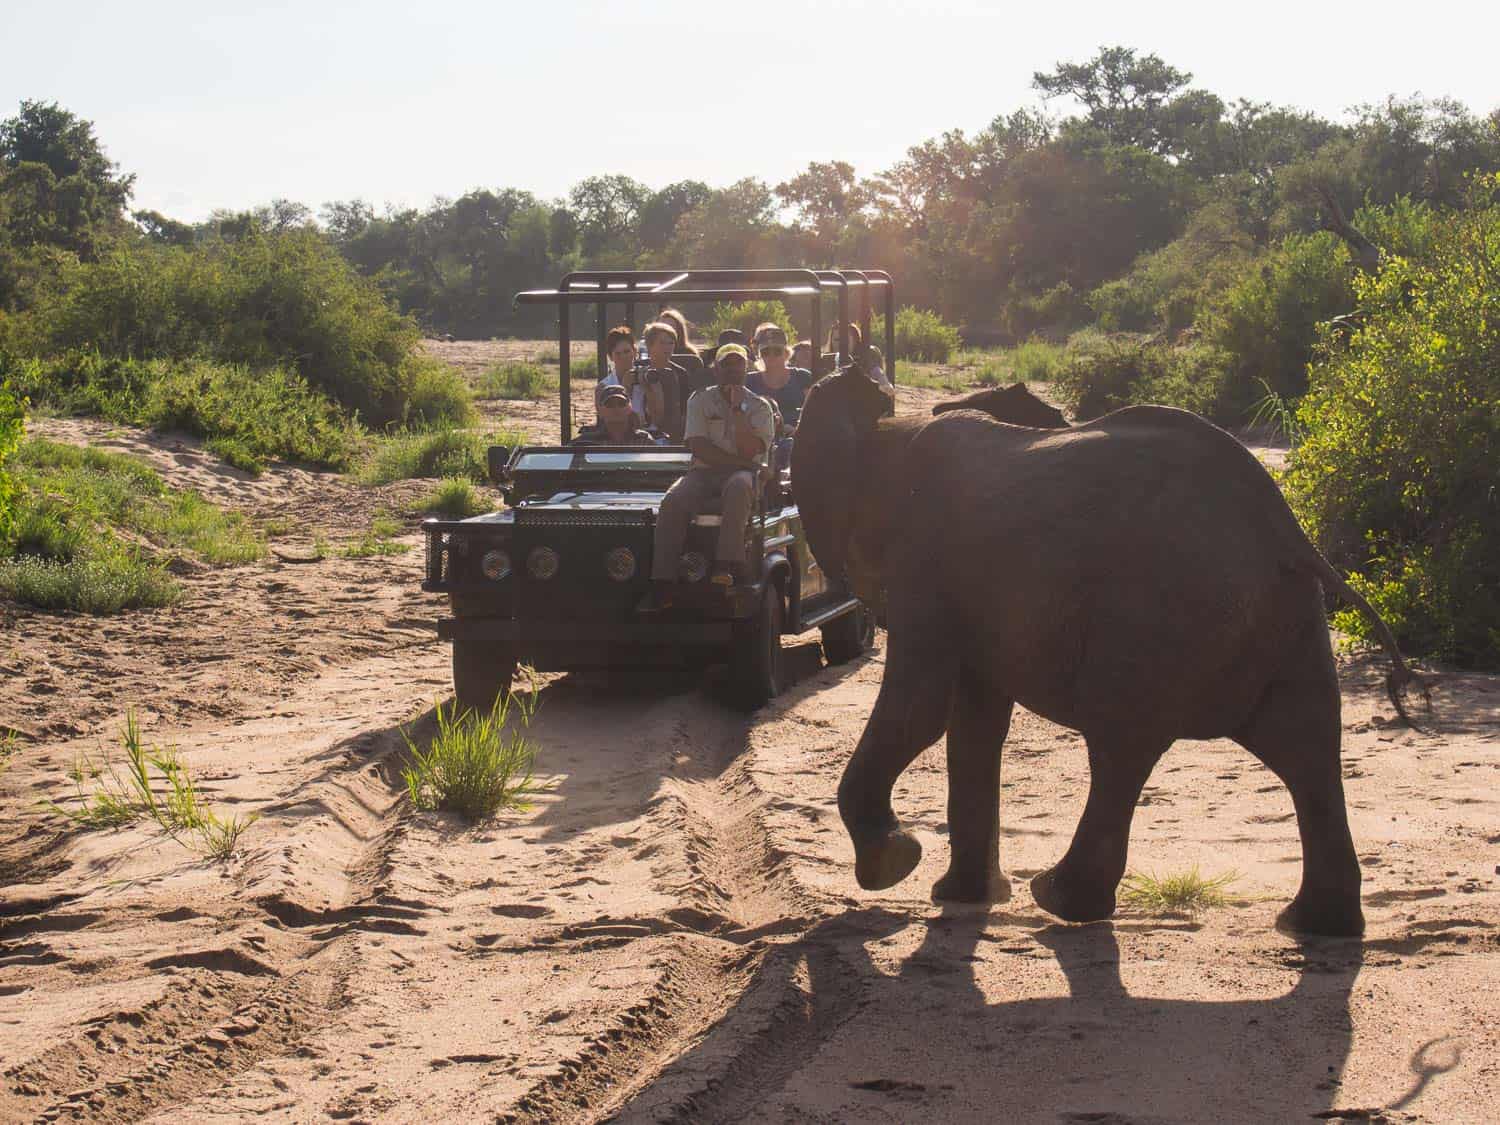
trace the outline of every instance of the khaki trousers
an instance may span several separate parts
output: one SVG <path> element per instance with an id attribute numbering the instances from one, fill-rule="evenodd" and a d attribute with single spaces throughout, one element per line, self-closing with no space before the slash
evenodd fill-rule
<path id="1" fill-rule="evenodd" d="M 754 475 L 746 470 L 693 467 L 665 493 L 658 515 L 654 537 L 652 579 L 675 582 L 689 524 L 715 496 L 721 498 L 721 515 L 715 563 L 740 563 L 744 561 L 745 530 L 753 507 Z"/>

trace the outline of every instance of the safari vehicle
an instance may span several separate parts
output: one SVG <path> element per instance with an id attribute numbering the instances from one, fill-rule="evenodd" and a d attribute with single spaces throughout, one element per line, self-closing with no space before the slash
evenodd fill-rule
<path id="1" fill-rule="evenodd" d="M 748 579 L 729 588 L 707 582 L 720 517 L 711 509 L 697 516 L 690 529 L 670 610 L 646 615 L 636 610 L 650 583 L 655 519 L 665 492 L 691 465 L 685 446 L 568 446 L 574 435 L 569 381 L 570 311 L 579 304 L 594 306 L 600 371 L 605 371 L 604 338 L 609 324 L 675 305 L 761 299 L 808 305 L 818 373 L 830 370 L 834 357 L 821 352 L 824 301 L 836 301 L 839 325 L 849 325 L 852 294 L 868 341 L 872 296 L 879 294 L 885 315 L 887 357 L 893 357 L 894 301 L 891 277 L 881 271 L 791 270 L 593 271 L 568 273 L 554 290 L 523 291 L 516 301 L 557 306 L 560 366 L 560 444 L 489 449 L 489 473 L 508 501 L 506 508 L 466 520 L 427 519 L 424 591 L 447 594 L 452 615 L 438 621 L 438 637 L 451 643 L 455 696 L 462 707 L 486 708 L 508 688 L 518 662 L 542 671 L 672 665 L 694 668 L 727 662 L 729 692 L 737 704 L 751 710 L 777 694 L 783 685 L 781 637 L 820 629 L 827 661 L 843 663 L 865 651 L 874 640 L 874 615 L 850 594 L 844 582 L 824 576 L 810 552 L 787 474 L 763 473 L 756 508 L 746 528 Z M 851 356 L 846 330 L 838 354 Z"/>

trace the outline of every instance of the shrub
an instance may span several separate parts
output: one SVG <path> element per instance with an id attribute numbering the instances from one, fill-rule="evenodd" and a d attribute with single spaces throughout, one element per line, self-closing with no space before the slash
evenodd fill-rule
<path id="1" fill-rule="evenodd" d="M 524 399 L 536 400 L 543 397 L 556 388 L 556 379 L 550 377 L 540 365 L 527 362 L 509 362 L 494 366 L 487 370 L 481 378 L 480 397 L 511 400 Z"/>
<path id="2" fill-rule="evenodd" d="M 179 430 L 209 439 L 210 449 L 242 468 L 258 473 L 267 459 L 279 459 L 337 468 L 346 466 L 359 444 L 359 431 L 330 401 L 293 370 L 281 367 L 259 369 L 199 360 L 140 360 L 109 358 L 96 351 L 77 351 L 45 360 L 11 361 L 14 380 L 35 400 L 64 412 L 101 415 L 114 421 L 164 430 Z"/>
<path id="3" fill-rule="evenodd" d="M 525 809 L 527 797 L 538 789 L 534 782 L 535 747 L 526 736 L 526 729 L 534 712 L 535 698 L 512 695 L 499 698 L 488 714 L 436 706 L 437 733 L 425 749 L 418 746 L 407 732 L 402 731 L 413 762 L 402 772 L 412 804 L 419 810 L 446 809 L 475 820 L 487 818 L 504 808 Z M 511 708 L 516 710 L 516 720 L 511 722 Z"/>
<path id="4" fill-rule="evenodd" d="M 1298 412 L 1305 439 L 1292 455 L 1284 482 L 1295 509 L 1325 553 L 1375 605 L 1407 649 L 1471 667 L 1500 668 L 1500 527 L 1494 481 L 1500 431 L 1500 285 L 1500 179 L 1482 180 L 1471 210 L 1443 216 L 1424 259 L 1389 258 L 1377 275 L 1355 279 L 1360 316 L 1346 344 L 1325 329 L 1320 357 L 1311 370 L 1311 387 Z M 1354 614 L 1338 615 L 1338 626 L 1365 637 L 1369 627 Z"/>
<path id="5" fill-rule="evenodd" d="M 482 483 L 488 479 L 487 447 L 492 444 L 518 445 L 524 442 L 524 435 L 504 432 L 486 436 L 475 432 L 450 428 L 441 428 L 428 431 L 401 431 L 375 439 L 360 474 L 363 483 L 379 485 L 405 479 L 454 477 Z"/>
<path id="6" fill-rule="evenodd" d="M 17 335 L 32 356 L 49 356 L 75 349 L 93 349 L 110 358 L 205 358 L 257 368 L 290 366 L 315 387 L 374 425 L 405 419 L 412 386 L 422 367 L 416 322 L 392 310 L 375 281 L 360 277 L 317 230 L 298 228 L 176 246 L 125 242 L 96 262 L 66 264 L 25 315 Z"/>
<path id="7" fill-rule="evenodd" d="M 461 478 L 450 478 L 442 481 L 420 504 L 419 510 L 425 513 L 456 518 L 467 518 L 489 510 L 489 506 L 476 490 L 470 480 Z"/>
<path id="8" fill-rule="evenodd" d="M 131 551 L 117 548 L 62 562 L 28 556 L 0 560 L 0 590 L 13 600 L 39 608 L 106 615 L 134 608 L 153 608 L 174 604 L 182 594 L 180 588 L 162 568 Z"/>
<path id="9" fill-rule="evenodd" d="M 411 381 L 408 393 L 407 418 L 409 425 L 423 427 L 445 427 L 470 425 L 475 417 L 471 392 L 461 373 L 454 367 L 433 358 L 415 358 L 411 365 Z"/>
<path id="10" fill-rule="evenodd" d="M 1009 353 L 1012 374 L 1015 380 L 1027 383 L 1050 383 L 1055 379 L 1062 362 L 1063 349 L 1059 346 L 1037 338 L 1032 338 L 1019 345 Z"/>
<path id="11" fill-rule="evenodd" d="M 12 389 L 8 383 L 0 383 L 0 549 L 9 540 L 15 529 L 14 499 L 15 488 L 5 464 L 20 443 L 24 428 L 24 401 Z"/>
<path id="12" fill-rule="evenodd" d="M 1134 402 L 1138 386 L 1154 373 L 1155 359 L 1147 343 L 1138 337 L 1108 335 L 1086 329 L 1071 338 L 1057 367 L 1054 382 L 1072 417 L 1082 423 Z"/>
<path id="13" fill-rule="evenodd" d="M 798 338 L 792 318 L 781 301 L 754 300 L 738 304 L 719 304 L 714 307 L 710 320 L 703 330 L 710 344 L 715 344 L 720 333 L 732 328 L 743 332 L 747 340 L 752 339 L 756 328 L 763 323 L 775 323 L 785 331 L 789 340 L 794 342 Z"/>
<path id="14" fill-rule="evenodd" d="M 952 354 L 963 345 L 958 328 L 944 321 L 937 313 L 908 306 L 899 309 L 896 315 L 895 336 L 896 357 L 901 360 L 916 362 L 947 363 Z M 872 318 L 871 329 L 872 342 L 883 348 L 885 336 L 884 317 L 877 315 Z"/>

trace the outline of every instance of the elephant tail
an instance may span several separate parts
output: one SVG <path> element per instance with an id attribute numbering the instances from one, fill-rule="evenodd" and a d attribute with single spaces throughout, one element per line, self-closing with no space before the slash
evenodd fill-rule
<path id="1" fill-rule="evenodd" d="M 1317 548 L 1303 537 L 1314 562 L 1312 568 L 1326 588 L 1333 590 L 1345 601 L 1356 608 L 1371 624 L 1382 647 L 1395 665 L 1386 678 L 1387 694 L 1401 719 L 1413 729 L 1420 729 L 1405 707 L 1404 696 L 1408 689 L 1415 688 L 1420 692 L 1427 710 L 1431 711 L 1431 687 L 1427 680 L 1409 668 L 1389 627 L 1371 604 L 1338 573 Z"/>

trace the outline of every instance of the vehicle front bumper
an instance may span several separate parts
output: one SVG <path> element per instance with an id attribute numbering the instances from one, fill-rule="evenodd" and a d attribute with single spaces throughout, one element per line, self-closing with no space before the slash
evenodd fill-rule
<path id="1" fill-rule="evenodd" d="M 644 646 L 704 646 L 729 644 L 733 635 L 732 622 L 596 623 L 541 622 L 499 618 L 467 617 L 450 618 L 438 620 L 438 635 L 441 640 L 481 640 L 528 645 L 576 645 L 587 650 L 609 645 Z"/>

